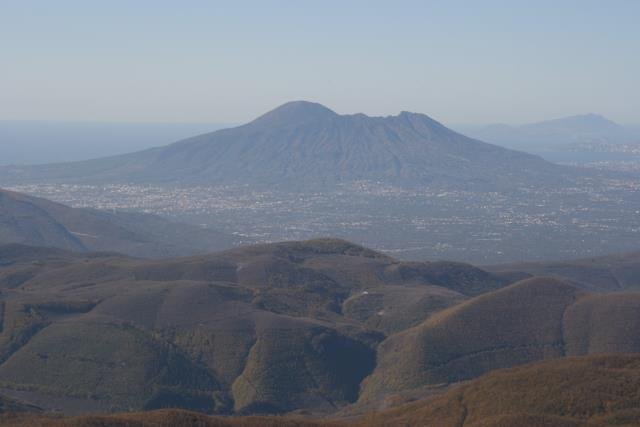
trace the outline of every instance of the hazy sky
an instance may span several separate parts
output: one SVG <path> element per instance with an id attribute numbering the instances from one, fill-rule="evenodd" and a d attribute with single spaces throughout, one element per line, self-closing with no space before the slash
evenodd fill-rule
<path id="1" fill-rule="evenodd" d="M 134 121 L 244 122 L 288 100 L 302 99 L 318 101 L 341 113 L 394 114 L 402 110 L 422 112 L 444 122 L 525 122 L 595 111 L 619 122 L 640 122 L 640 0 L 577 1 L 348 1 L 171 1 L 153 0 L 57 1 L 0 0 L 0 120 L 24 119 Z"/>

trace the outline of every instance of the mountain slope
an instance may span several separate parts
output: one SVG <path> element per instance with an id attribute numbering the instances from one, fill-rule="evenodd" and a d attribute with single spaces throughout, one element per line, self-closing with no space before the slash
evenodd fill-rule
<path id="1" fill-rule="evenodd" d="M 378 360 L 376 370 L 364 383 L 361 400 L 366 401 L 371 397 L 414 388 L 471 379 L 489 371 L 550 358 L 597 353 L 622 353 L 637 352 L 640 348 L 640 333 L 636 332 L 640 324 L 636 315 L 640 307 L 640 294 L 589 294 L 558 280 L 546 278 L 531 278 L 494 292 L 485 294 L 441 312 L 415 327 L 391 336 L 378 346 Z"/>
<path id="2" fill-rule="evenodd" d="M 45 199 L 33 197 L 0 189 L 0 244 L 17 243 L 39 246 L 47 246 L 76 251 L 114 251 L 142 257 L 162 257 L 193 254 L 231 247 L 234 239 L 230 235 L 190 225 L 175 223 L 153 215 L 133 213 L 115 213 L 86 209 L 71 208 Z"/>
<path id="3" fill-rule="evenodd" d="M 314 414 L 350 413 L 444 390 L 442 386 L 472 379 L 489 371 L 552 358 L 599 353 L 640 353 L 640 293 L 590 293 L 553 278 L 532 278 L 511 284 L 517 275 L 492 273 L 465 264 L 445 262 L 402 262 L 363 247 L 333 238 L 242 247 L 213 254 L 163 260 L 136 259 L 113 253 L 78 253 L 52 249 L 33 249 L 15 244 L 0 248 L 0 394 L 46 409 L 72 414 L 90 411 L 155 409 L 177 407 L 217 414 L 276 414 L 304 411 Z"/>
<path id="4" fill-rule="evenodd" d="M 142 260 L 111 253 L 87 254 L 50 249 L 31 249 L 19 245 L 1 246 L 0 289 L 0 394 L 23 398 L 36 405 L 68 412 L 109 409 L 148 409 L 175 406 L 213 413 L 284 413 L 301 409 L 322 413 L 332 412 L 358 399 L 361 381 L 375 368 L 375 346 L 387 335 L 417 324 L 437 312 L 477 294 L 507 286 L 510 280 L 467 265 L 450 263 L 403 263 L 365 248 L 341 240 L 323 239 L 253 246 L 207 255 L 167 260 Z"/>
<path id="5" fill-rule="evenodd" d="M 307 419 L 302 417 L 260 417 L 256 416 L 232 417 L 209 416 L 199 413 L 182 410 L 170 409 L 144 412 L 134 412 L 105 415 L 89 415 L 66 418 L 48 415 L 39 416 L 20 414 L 13 414 L 0 418 L 0 426 L 7 427 L 346 427 L 346 423 Z"/>
<path id="6" fill-rule="evenodd" d="M 556 262 L 543 262 L 517 263 L 484 267 L 490 271 L 505 274 L 543 276 L 554 277 L 569 282 L 575 286 L 599 292 L 622 291 L 635 291 L 640 289 L 640 253 L 630 253 Z"/>
<path id="7" fill-rule="evenodd" d="M 95 182 L 127 182 L 205 184 L 276 184 L 290 186 L 331 184 L 356 180 L 372 180 L 413 186 L 426 184 L 467 187 L 486 186 L 512 186 L 520 184 L 548 183 L 569 175 L 568 170 L 552 165 L 535 156 L 509 150 L 468 138 L 452 131 L 425 115 L 406 112 L 390 117 L 369 117 L 362 114 L 339 115 L 319 104 L 299 101 L 285 104 L 245 125 L 198 136 L 164 147 L 126 155 L 83 162 L 32 167 L 0 168 L 0 179 L 19 182 L 44 180 Z"/>
<path id="8" fill-rule="evenodd" d="M 638 140 L 630 130 L 597 114 L 585 114 L 517 126 L 498 124 L 477 127 L 469 126 L 460 126 L 460 131 L 475 138 L 507 147 L 523 149 L 536 149 L 567 148 L 574 146 L 583 146 L 589 144 L 620 144 L 637 142 Z"/>
<path id="9" fill-rule="evenodd" d="M 363 426 L 448 426 L 501 427 L 513 426 L 528 427 L 548 426 L 567 427 L 617 425 L 631 426 L 640 424 L 640 355 L 599 355 L 587 357 L 574 357 L 537 363 L 510 369 L 496 371 L 450 391 L 440 397 L 410 404 L 393 410 L 370 415 L 357 424 Z"/>
<path id="10" fill-rule="evenodd" d="M 389 427 L 394 426 L 417 427 L 428 426 L 451 427 L 467 426 L 474 427 L 567 427 L 616 425 L 631 426 L 640 424 L 640 357 L 636 355 L 599 355 L 546 361 L 514 368 L 496 371 L 453 389 L 441 396 L 415 402 L 393 409 L 368 414 L 361 418 L 345 420 L 317 420 L 293 418 L 230 417 L 222 418 L 174 410 L 67 418 L 21 415 L 6 418 L 0 422 L 3 426 L 102 427 L 125 427 L 141 425 L 152 427 L 248 427 L 253 426 L 276 427 Z"/>
<path id="11" fill-rule="evenodd" d="M 158 123 L 130 122 L 92 122 L 42 121 L 34 120 L 22 121 L 0 120 L 0 164 L 5 165 L 28 164 L 40 164 L 56 162 L 77 161 L 130 152 L 134 149 L 138 150 L 171 143 L 177 140 L 201 133 L 223 128 L 229 126 L 218 123 Z"/>

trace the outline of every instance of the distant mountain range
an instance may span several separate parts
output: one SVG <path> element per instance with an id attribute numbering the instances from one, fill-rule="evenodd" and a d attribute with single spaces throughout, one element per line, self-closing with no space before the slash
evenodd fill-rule
<path id="1" fill-rule="evenodd" d="M 495 124 L 480 126 L 463 125 L 454 126 L 456 130 L 475 138 L 501 146 L 534 151 L 575 147 L 598 144 L 623 144 L 640 143 L 640 135 L 633 129 L 620 125 L 597 114 L 586 114 L 516 126 L 501 124 Z"/>
<path id="2" fill-rule="evenodd" d="M 232 247 L 235 240 L 231 235 L 192 225 L 176 223 L 154 215 L 138 213 L 112 212 L 73 208 L 44 199 L 0 189 L 0 244 L 15 243 L 53 247 L 76 251 L 109 251 L 144 257 L 164 257 L 195 254 Z"/>
<path id="3" fill-rule="evenodd" d="M 310 102 L 298 101 L 285 104 L 245 125 L 201 135 L 166 146 L 125 155 L 81 162 L 25 167 L 7 167 L 0 169 L 0 179 L 5 182 L 48 181 L 94 183 L 114 182 L 208 184 L 244 184 L 298 186 L 309 185 L 326 185 L 359 180 L 379 181 L 410 186 L 456 186 L 465 188 L 484 187 L 492 188 L 555 182 L 571 173 L 532 155 L 506 149 L 472 139 L 451 130 L 425 115 L 406 112 L 387 117 L 370 117 L 363 114 L 339 115 L 324 106 Z"/>

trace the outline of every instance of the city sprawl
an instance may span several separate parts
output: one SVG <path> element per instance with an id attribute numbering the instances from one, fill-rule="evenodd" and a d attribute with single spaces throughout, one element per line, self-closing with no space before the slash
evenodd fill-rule
<path id="1" fill-rule="evenodd" d="M 194 186 L 188 187 L 121 184 L 98 185 L 42 184 L 14 185 L 13 190 L 47 198 L 76 207 L 151 213 L 236 234 L 239 242 L 267 242 L 325 236 L 338 236 L 362 243 L 401 258 L 412 259 L 449 259 L 483 263 L 497 263 L 525 260 L 564 259 L 635 250 L 640 233 L 640 180 L 629 178 L 602 180 L 583 180 L 568 186 L 549 188 L 524 187 L 510 192 L 486 192 L 433 189 L 408 189 L 367 181 L 350 182 L 328 191 L 300 193 L 251 189 L 247 186 Z"/>

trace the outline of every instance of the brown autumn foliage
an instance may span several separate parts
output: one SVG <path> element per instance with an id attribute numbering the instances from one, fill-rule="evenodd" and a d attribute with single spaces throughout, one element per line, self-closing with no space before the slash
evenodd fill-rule
<path id="1" fill-rule="evenodd" d="M 371 413 L 359 419 L 339 420 L 320 420 L 283 417 L 216 417 L 180 410 L 163 410 L 150 412 L 64 418 L 55 418 L 38 415 L 5 415 L 0 424 L 7 427 L 170 427 L 398 427 L 428 426 L 441 427 L 536 427 L 621 426 L 640 426 L 640 354 L 629 355 L 606 355 L 557 359 L 493 372 L 454 388 L 442 395 L 385 411 Z"/>
<path id="2" fill-rule="evenodd" d="M 339 239 L 316 239 L 311 241 L 256 245 L 203 256 L 160 260 L 143 260 L 112 254 L 84 254 L 16 245 L 0 246 L 0 323 L 0 389 L 29 393 L 27 401 L 46 410 L 74 414 L 78 404 L 90 411 L 115 412 L 177 408 L 219 415 L 279 414 L 299 410 L 328 413 L 357 401 L 361 382 L 375 368 L 375 347 L 386 335 L 422 322 L 426 317 L 479 293 L 508 285 L 510 281 L 469 265 L 453 263 L 406 263 Z"/>
<path id="3" fill-rule="evenodd" d="M 64 418 L 58 418 L 47 416 L 19 415 L 6 415 L 0 419 L 0 424 L 4 427 L 134 427 L 280 427 L 337 427 L 341 425 L 337 423 L 278 417 L 214 417 L 183 410 L 157 410 L 159 411 L 105 415 L 83 416 Z"/>
<path id="4" fill-rule="evenodd" d="M 556 426 L 560 427 L 613 425 L 622 426 L 640 426 L 640 354 L 629 355 L 605 355 L 556 359 L 492 372 L 435 398 L 410 404 L 384 412 L 368 414 L 356 424 L 360 427 L 414 426 L 467 427 Z"/>

